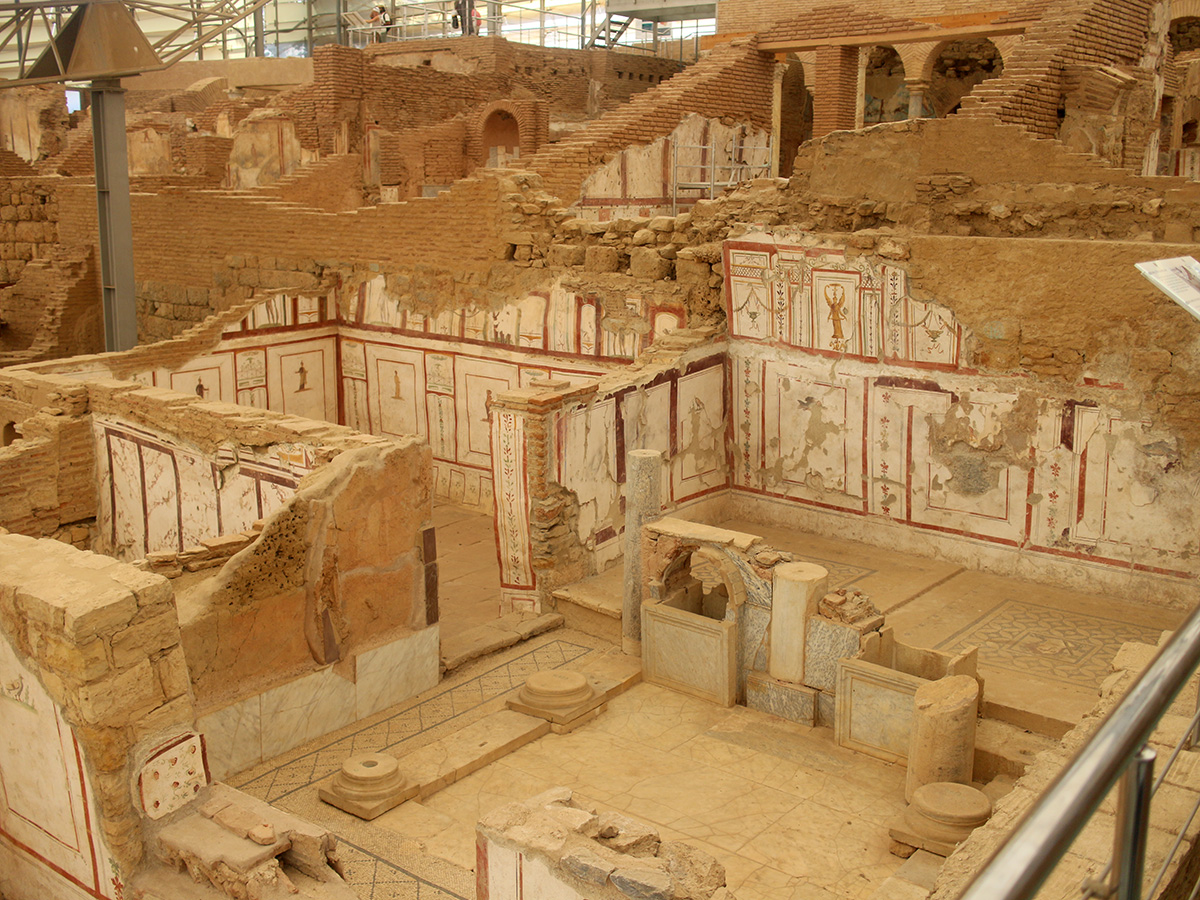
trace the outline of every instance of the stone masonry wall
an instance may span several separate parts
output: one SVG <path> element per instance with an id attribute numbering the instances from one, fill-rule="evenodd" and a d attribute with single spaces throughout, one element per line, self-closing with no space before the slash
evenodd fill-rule
<path id="1" fill-rule="evenodd" d="M 17 281 L 29 260 L 45 257 L 58 241 L 57 222 L 59 212 L 55 187 L 62 179 L 56 178 L 17 177 L 0 179 L 0 286 Z"/>
<path id="2" fill-rule="evenodd" d="M 18 659 L 35 674 L 75 736 L 88 780 L 84 789 L 93 794 L 98 821 L 92 823 L 84 842 L 91 842 L 92 864 L 104 864 L 105 893 L 92 896 L 111 896 L 110 874 L 117 885 L 135 869 L 144 853 L 141 819 L 130 796 L 140 751 L 194 726 L 193 706 L 174 599 L 167 580 L 95 554 L 81 552 L 57 542 L 0 534 L 0 638 L 10 643 Z M 33 759 L 25 766 L 4 773 L 10 784 L 37 771 Z M 68 795 L 46 791 L 44 815 L 53 803 L 70 803 Z M 110 853 L 115 864 L 110 872 L 101 858 Z M 19 853 L 19 863 L 30 867 L 30 857 Z"/>
<path id="3" fill-rule="evenodd" d="M 0 426 L 12 423 L 20 438 L 0 450 L 0 527 L 36 538 L 53 535 L 66 525 L 91 522 L 96 516 L 96 494 L 91 429 L 87 414 L 87 392 L 83 385 L 68 378 L 52 377 L 37 378 L 10 369 L 0 377 Z"/>

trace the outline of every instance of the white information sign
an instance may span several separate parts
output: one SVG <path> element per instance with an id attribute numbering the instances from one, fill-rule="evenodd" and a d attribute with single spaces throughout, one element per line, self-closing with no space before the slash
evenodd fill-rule
<path id="1" fill-rule="evenodd" d="M 1144 262 L 1135 264 L 1136 268 L 1152 283 L 1170 297 L 1193 316 L 1200 319 L 1200 262 L 1189 256 Z"/>

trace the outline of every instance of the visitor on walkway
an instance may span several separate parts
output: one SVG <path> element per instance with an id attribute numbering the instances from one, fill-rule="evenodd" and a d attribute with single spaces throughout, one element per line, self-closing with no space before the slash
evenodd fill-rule
<path id="1" fill-rule="evenodd" d="M 387 28 L 393 24 L 392 16 L 384 5 L 379 4 L 372 7 L 372 14 L 368 21 L 369 25 L 373 26 L 377 29 L 372 36 L 372 40 L 376 42 L 381 42 L 385 33 Z"/>
<path id="2" fill-rule="evenodd" d="M 465 36 L 478 34 L 478 14 L 475 9 L 474 0 L 455 0 L 455 9 L 462 35 Z"/>

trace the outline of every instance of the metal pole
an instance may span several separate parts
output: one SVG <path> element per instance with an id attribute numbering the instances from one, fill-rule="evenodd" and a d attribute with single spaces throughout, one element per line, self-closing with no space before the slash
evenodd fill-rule
<path id="1" fill-rule="evenodd" d="M 1150 805 L 1153 792 L 1153 770 L 1156 752 L 1148 747 L 1143 747 L 1131 762 L 1120 783 L 1114 839 L 1113 869 L 1110 884 L 1115 891 L 1115 900 L 1140 900 L 1144 870 L 1149 824 Z"/>
<path id="2" fill-rule="evenodd" d="M 1199 719 L 1189 733 L 1186 745 L 1186 749 L 1192 749 L 1200 744 L 1200 721 Z M 1196 718 L 1200 719 L 1200 678 L 1197 681 Z"/>
<path id="3" fill-rule="evenodd" d="M 101 266 L 102 298 L 105 326 L 105 346 L 108 351 L 128 350 L 137 344 L 137 316 L 132 244 L 132 223 L 126 140 L 126 127 L 123 91 L 119 79 L 96 79 L 90 85 Z"/>
<path id="4" fill-rule="evenodd" d="M 264 9 L 260 7 L 254 14 L 253 19 L 253 55 L 260 58 L 265 56 L 265 16 Z"/>

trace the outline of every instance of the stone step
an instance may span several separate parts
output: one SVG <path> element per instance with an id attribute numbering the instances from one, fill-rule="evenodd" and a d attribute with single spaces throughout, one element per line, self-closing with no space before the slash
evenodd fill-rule
<path id="1" fill-rule="evenodd" d="M 621 566 L 616 566 L 601 574 L 554 591 L 552 597 L 555 611 L 561 615 L 567 627 L 605 640 L 619 646 L 621 642 L 623 591 L 623 570 Z"/>
<path id="2" fill-rule="evenodd" d="M 988 678 L 986 672 L 982 714 L 986 718 L 1004 722 L 1049 738 L 1059 739 L 1078 723 L 1094 706 L 1097 700 L 1097 689 L 1072 686 L 1035 679 Z"/>
<path id="3" fill-rule="evenodd" d="M 932 893 L 938 873 L 945 861 L 943 858 L 918 848 L 904 863 L 871 894 L 869 900 L 924 900 Z"/>
<path id="4" fill-rule="evenodd" d="M 457 635 L 443 639 L 441 643 L 440 654 L 441 669 L 443 673 L 457 668 L 469 661 L 487 655 L 563 625 L 563 617 L 555 613 L 540 614 L 516 612 L 505 615 L 494 621 L 467 630 Z"/>
<path id="5" fill-rule="evenodd" d="M 417 788 L 415 799 L 423 800 L 458 780 L 503 757 L 551 731 L 553 726 L 547 719 L 504 708 L 426 746 L 398 758 L 401 773 Z M 575 670 L 584 675 L 606 704 L 609 699 L 624 692 L 641 680 L 641 660 L 614 652 L 590 657 Z"/>
<path id="6" fill-rule="evenodd" d="M 1032 733 L 1012 724 L 988 718 L 978 720 L 974 764 L 974 780 L 984 785 L 1001 775 L 1015 780 L 1020 777 L 1038 753 L 1058 746 L 1058 741 L 1044 735 Z"/>
<path id="7" fill-rule="evenodd" d="M 550 723 L 546 720 L 505 709 L 492 714 L 446 737 L 399 758 L 400 770 L 408 780 L 418 786 L 417 799 L 422 800 L 460 779 L 501 758 L 550 731 Z"/>

